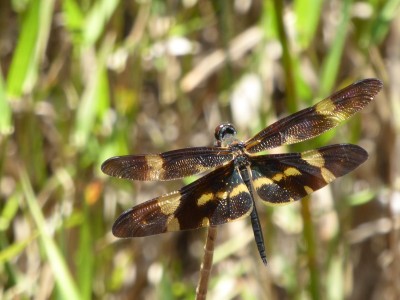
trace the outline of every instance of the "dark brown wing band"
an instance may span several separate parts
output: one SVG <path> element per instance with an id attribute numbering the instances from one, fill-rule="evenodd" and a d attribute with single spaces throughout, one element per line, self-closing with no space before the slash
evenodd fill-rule
<path id="1" fill-rule="evenodd" d="M 115 222 L 113 228 L 113 234 L 118 237 L 138 237 L 158 234 L 170 231 L 174 231 L 192 229 L 213 225 L 218 225 L 247 216 L 252 212 L 252 201 L 251 196 L 238 171 L 234 170 L 233 162 L 216 170 L 179 190 L 153 199 L 138 205 L 124 212 Z"/>
<path id="2" fill-rule="evenodd" d="M 130 155 L 114 157 L 107 160 L 102 164 L 101 168 L 104 173 L 111 176 L 133 180 L 174 180 L 203 172 L 211 168 L 217 167 L 230 161 L 234 158 L 229 149 L 225 148 L 211 147 L 196 147 L 170 151 L 159 154 L 137 155 Z"/>
<path id="3" fill-rule="evenodd" d="M 315 137 L 336 126 L 343 121 L 347 119 L 366 106 L 382 88 L 382 82 L 377 79 L 367 79 L 357 82 L 335 93 L 331 96 L 310 107 L 279 120 L 266 128 L 245 143 L 246 149 L 249 153 L 254 153 L 277 147 L 281 145 L 286 145 L 300 142 Z"/>
<path id="4" fill-rule="evenodd" d="M 368 158 L 367 152 L 362 148 L 358 146 L 349 144 L 339 144 L 325 147 L 300 153 L 295 153 L 259 156 L 252 158 L 252 171 L 253 185 L 259 196 L 263 200 L 274 205 L 284 204 L 298 200 L 315 191 L 323 187 L 337 178 L 346 174 L 355 169 Z"/>

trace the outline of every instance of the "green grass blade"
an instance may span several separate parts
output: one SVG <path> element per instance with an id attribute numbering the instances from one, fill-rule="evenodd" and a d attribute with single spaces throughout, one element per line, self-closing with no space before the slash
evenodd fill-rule
<path id="1" fill-rule="evenodd" d="M 78 4 L 75 0 L 67 0 L 63 1 L 63 15 L 65 20 L 65 24 L 67 28 L 71 31 L 71 33 L 74 31 L 81 30 L 83 26 L 85 17 Z"/>
<path id="2" fill-rule="evenodd" d="M 346 38 L 348 31 L 347 29 L 350 18 L 352 4 L 352 0 L 346 0 L 342 2 L 342 9 L 341 20 L 337 28 L 336 33 L 336 38 L 332 41 L 331 48 L 326 58 L 323 62 L 319 93 L 321 97 L 328 95 L 332 90 L 334 86 L 340 65 L 341 60 Z"/>
<path id="3" fill-rule="evenodd" d="M 382 9 L 379 10 L 378 16 L 372 26 L 372 31 L 371 35 L 372 37 L 372 41 L 374 44 L 378 44 L 382 42 L 382 40 L 386 37 L 390 27 L 390 24 L 395 16 L 398 16 L 400 9 L 400 0 L 390 0 L 385 3 Z"/>
<path id="4" fill-rule="evenodd" d="M 91 299 L 92 288 L 93 274 L 93 268 L 95 260 L 92 247 L 94 243 L 92 236 L 90 222 L 91 224 L 91 218 L 89 212 L 89 208 L 85 202 L 83 212 L 84 210 L 84 216 L 82 224 L 80 227 L 80 238 L 78 252 L 77 254 L 78 282 L 80 288 L 82 299 Z"/>
<path id="5" fill-rule="evenodd" d="M 40 240 L 44 250 L 44 252 L 53 272 L 57 285 L 60 290 L 60 294 L 66 299 L 78 300 L 81 299 L 78 290 L 68 269 L 66 262 L 63 258 L 63 256 L 60 251 L 55 242 L 47 230 L 44 218 L 33 191 L 28 177 L 25 171 L 21 171 L 20 178 L 24 194 L 26 198 L 26 201 L 33 219 L 40 234 Z"/>
<path id="6" fill-rule="evenodd" d="M 111 49 L 107 45 L 112 45 L 114 42 L 105 42 L 103 49 L 99 55 L 95 72 L 92 77 L 83 95 L 78 109 L 75 127 L 75 143 L 80 148 L 85 145 L 92 130 L 95 124 L 96 116 L 102 116 L 109 101 L 107 73 L 105 67 L 105 62 L 107 55 Z"/>
<path id="7" fill-rule="evenodd" d="M 276 12 L 276 26 L 277 30 L 278 38 L 282 47 L 282 61 L 284 69 L 285 76 L 286 102 L 286 107 L 289 112 L 296 112 L 298 104 L 297 101 L 297 87 L 295 82 L 294 63 L 294 59 L 292 58 L 291 51 L 288 40 L 285 27 L 283 18 L 284 14 L 283 9 L 283 3 L 279 0 L 273 0 L 274 5 L 274 9 Z"/>
<path id="8" fill-rule="evenodd" d="M 94 44 L 98 39 L 104 30 L 104 26 L 111 16 L 116 8 L 119 2 L 118 0 L 102 0 L 95 2 L 93 7 L 87 16 L 84 28 L 84 40 L 85 44 L 90 45 Z"/>
<path id="9" fill-rule="evenodd" d="M 1 207 L 2 208 L 0 218 L 0 231 L 4 231 L 8 229 L 18 210 L 19 204 L 19 198 L 20 198 L 18 194 L 15 194 L 10 196 Z"/>
<path id="10" fill-rule="evenodd" d="M 345 299 L 345 282 L 346 278 L 344 275 L 345 272 L 344 267 L 344 255 L 340 256 L 334 256 L 331 261 L 327 271 L 327 299 L 332 300 L 336 300 Z"/>
<path id="11" fill-rule="evenodd" d="M 12 118 L 11 109 L 7 100 L 6 95 L 5 87 L 1 70 L 1 67 L 0 69 L 0 135 L 5 135 L 9 134 L 13 131 Z"/>
<path id="12" fill-rule="evenodd" d="M 298 35 L 298 41 L 302 48 L 308 48 L 311 42 L 314 38 L 317 27 L 321 13 L 321 9 L 323 2 L 322 0 L 296 0 L 294 3 L 294 8 L 296 16 L 296 24 Z"/>
<path id="13" fill-rule="evenodd" d="M 27 11 L 22 15 L 21 28 L 17 46 L 13 56 L 7 79 L 7 93 L 10 97 L 14 98 L 20 97 L 23 92 L 30 70 L 33 66 L 33 62 L 35 59 L 36 44 L 38 36 L 39 24 L 40 1 L 31 1 Z"/>
<path id="14" fill-rule="evenodd" d="M 347 196 L 346 199 L 349 205 L 352 206 L 356 206 L 363 205 L 367 203 L 376 199 L 377 195 L 374 191 L 369 189 L 365 189 L 365 190 Z"/>
<path id="15" fill-rule="evenodd" d="M 46 47 L 51 26 L 52 15 L 54 4 L 54 0 L 49 0 L 45 1 L 30 1 L 27 11 L 22 16 L 21 28 L 17 46 L 13 56 L 7 79 L 7 93 L 10 98 L 19 98 L 25 92 L 33 87 L 37 79 L 39 62 L 43 56 Z"/>
<path id="16" fill-rule="evenodd" d="M 32 234 L 32 235 L 25 239 L 18 242 L 15 242 L 9 246 L 4 249 L 3 248 L 0 252 L 0 264 L 2 264 L 8 262 L 15 257 L 25 250 L 28 244 L 29 244 L 35 239 L 38 237 L 38 233 L 36 232 Z"/>

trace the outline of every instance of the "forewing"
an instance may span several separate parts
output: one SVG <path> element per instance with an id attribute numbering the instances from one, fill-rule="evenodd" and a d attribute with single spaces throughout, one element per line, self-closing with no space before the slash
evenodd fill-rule
<path id="1" fill-rule="evenodd" d="M 296 143 L 315 137 L 336 126 L 343 121 L 349 118 L 357 112 L 364 108 L 382 88 L 382 82 L 377 79 L 366 79 L 357 82 L 335 93 L 331 96 L 321 101 L 313 106 L 302 110 L 277 121 L 260 132 L 245 143 L 246 149 L 249 153 L 254 153 L 284 145 Z"/>
<path id="2" fill-rule="evenodd" d="M 296 153 L 256 156 L 251 158 L 251 165 L 253 186 L 261 199 L 271 204 L 277 205 L 284 204 L 298 200 L 315 191 L 323 187 L 335 179 L 348 173 L 356 168 L 366 160 L 368 156 L 367 152 L 359 146 L 347 144 L 339 144 L 325 147 L 300 153 Z"/>
<path id="3" fill-rule="evenodd" d="M 153 199 L 136 206 L 124 212 L 115 222 L 113 228 L 113 234 L 118 237 L 138 237 L 158 234 L 170 231 L 176 231 L 218 225 L 247 216 L 252 212 L 252 200 L 249 192 L 238 171 L 234 169 L 233 163 L 230 163 L 214 171 L 177 191 Z"/>
<path id="4" fill-rule="evenodd" d="M 233 159 L 232 154 L 228 148 L 210 147 L 196 147 L 170 151 L 159 154 L 137 155 L 130 155 L 113 157 L 107 160 L 102 164 L 101 168 L 104 173 L 111 176 L 133 180 L 172 180 L 200 173 L 212 168 L 219 166 L 228 162 Z"/>

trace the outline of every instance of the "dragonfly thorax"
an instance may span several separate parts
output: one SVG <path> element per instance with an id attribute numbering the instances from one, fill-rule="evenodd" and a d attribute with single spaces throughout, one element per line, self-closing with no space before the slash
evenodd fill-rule
<path id="1" fill-rule="evenodd" d="M 229 145 L 229 147 L 232 152 L 234 156 L 234 161 L 235 167 L 237 167 L 240 169 L 249 165 L 250 163 L 248 157 L 248 156 L 245 152 L 245 145 L 244 143 L 239 141 L 236 141 Z"/>

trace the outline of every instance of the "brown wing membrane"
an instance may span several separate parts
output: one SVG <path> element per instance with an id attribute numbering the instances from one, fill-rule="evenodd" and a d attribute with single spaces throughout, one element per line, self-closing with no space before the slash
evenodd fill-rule
<path id="1" fill-rule="evenodd" d="M 219 166 L 228 162 L 233 159 L 233 155 L 227 148 L 207 147 L 195 147 L 170 151 L 159 154 L 137 155 L 130 155 L 114 157 L 107 160 L 102 164 L 101 168 L 104 173 L 111 176 L 133 180 L 172 180 L 200 173 L 212 168 Z"/>
<path id="2" fill-rule="evenodd" d="M 296 153 L 256 156 L 251 158 L 251 164 L 253 185 L 259 196 L 263 200 L 274 205 L 285 204 L 300 199 L 313 192 L 323 187 L 335 179 L 348 173 L 356 168 L 366 160 L 368 156 L 367 152 L 362 148 L 358 146 L 349 144 L 338 144 L 300 153 Z"/>
<path id="3" fill-rule="evenodd" d="M 365 107 L 382 88 L 382 82 L 377 79 L 366 79 L 357 82 L 335 93 L 331 96 L 310 107 L 279 120 L 266 128 L 250 139 L 246 143 L 246 150 L 250 153 L 254 153 L 284 145 L 292 144 L 312 138 L 336 126 L 341 122 L 347 119 Z"/>
<path id="4" fill-rule="evenodd" d="M 233 162 L 216 170 L 177 191 L 153 199 L 136 206 L 124 212 L 116 221 L 113 226 L 113 234 L 118 237 L 139 237 L 163 233 L 170 231 L 175 231 L 205 227 L 212 225 L 218 225 L 247 216 L 252 212 L 252 200 L 248 190 L 238 171 L 235 170 Z"/>

